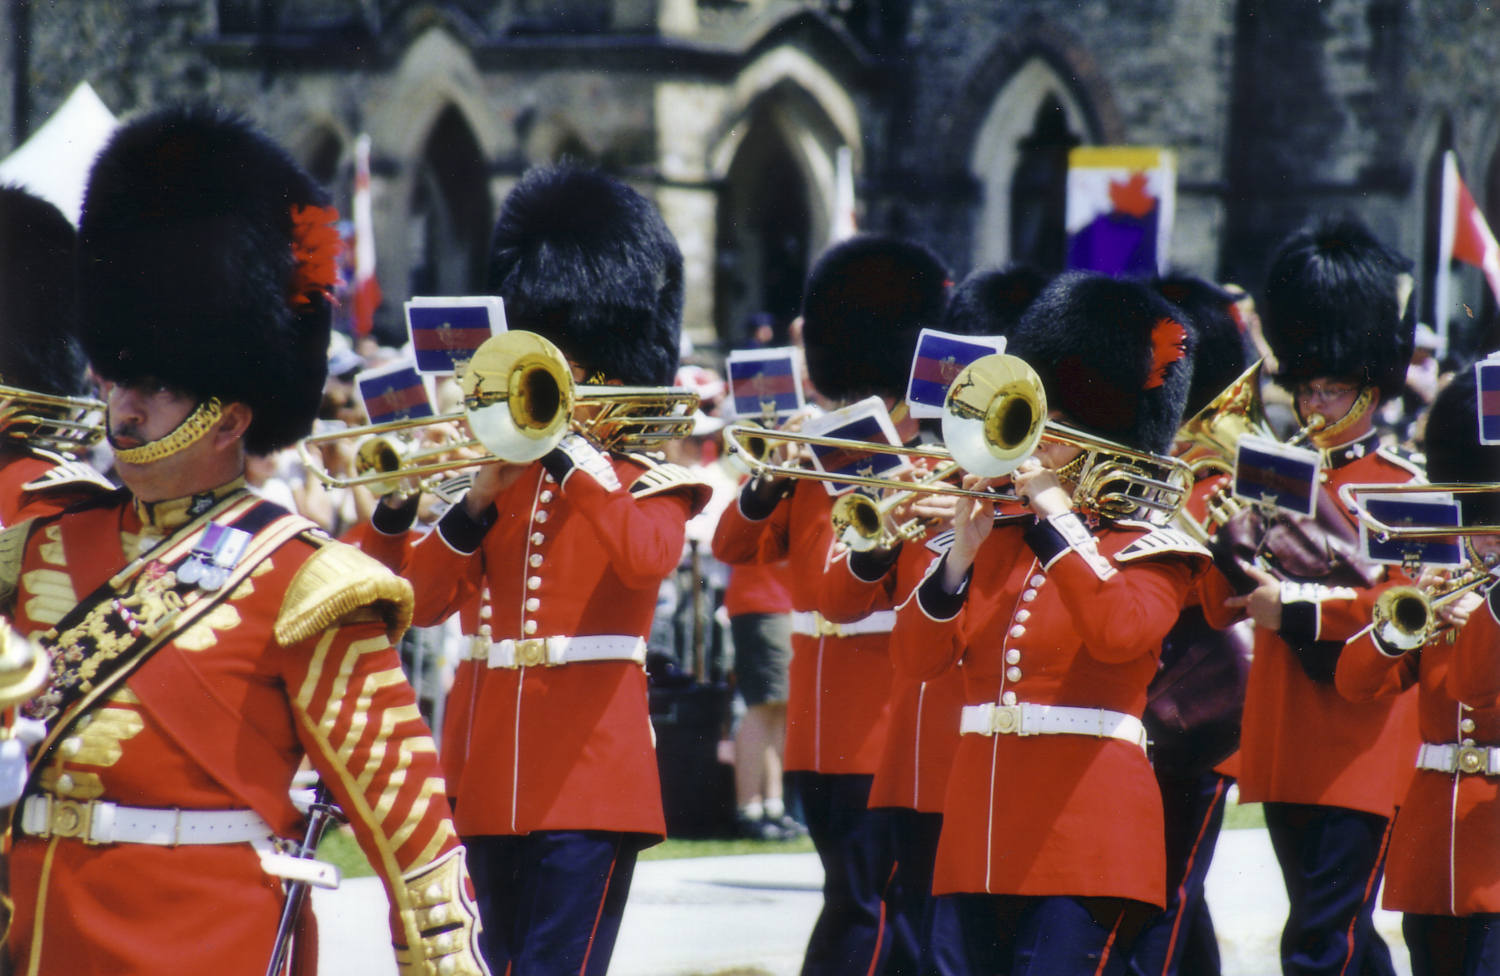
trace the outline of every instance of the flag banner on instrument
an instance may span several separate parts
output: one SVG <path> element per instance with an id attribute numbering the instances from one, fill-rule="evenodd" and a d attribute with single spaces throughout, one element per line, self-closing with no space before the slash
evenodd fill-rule
<path id="1" fill-rule="evenodd" d="M 1478 417 L 1480 443 L 1486 445 L 1500 444 L 1500 354 L 1493 354 L 1475 365 L 1477 380 L 1479 419 Z"/>
<path id="2" fill-rule="evenodd" d="M 871 442 L 899 446 L 899 438 L 881 397 L 873 396 L 866 399 L 807 421 L 800 430 L 804 433 L 820 437 L 835 438 L 856 442 Z M 911 468 L 906 458 L 900 455 L 861 450 L 857 445 L 841 446 L 814 445 L 810 447 L 816 469 L 828 473 L 887 478 L 902 474 Z M 861 487 L 850 482 L 822 482 L 830 494 L 838 495 Z M 871 494 L 878 495 L 879 489 L 866 488 Z"/>
<path id="3" fill-rule="evenodd" d="M 1445 493 L 1421 495 L 1421 501 L 1400 493 L 1378 494 L 1360 495 L 1360 502 L 1372 518 L 1392 528 L 1415 527 L 1457 526 L 1461 524 L 1461 503 Z M 1417 539 L 1382 539 L 1361 521 L 1360 530 L 1362 551 L 1374 562 L 1398 565 L 1411 561 L 1422 565 L 1445 566 L 1461 566 L 1467 562 L 1458 536 Z"/>
<path id="4" fill-rule="evenodd" d="M 370 422 L 376 424 L 399 420 L 430 417 L 435 414 L 424 378 L 409 361 L 402 360 L 360 373 L 355 378 L 356 388 Z"/>
<path id="5" fill-rule="evenodd" d="M 1288 446 L 1272 440 L 1252 435 L 1243 435 L 1238 440 L 1233 494 L 1241 498 L 1269 505 L 1291 513 L 1310 516 L 1314 513 L 1318 496 L 1320 453 L 1314 450 Z"/>
<path id="6" fill-rule="evenodd" d="M 730 403 L 736 417 L 771 420 L 789 417 L 804 408 L 799 354 L 792 346 L 750 350 L 737 350 L 729 354 L 727 365 L 731 395 Z"/>
<path id="7" fill-rule="evenodd" d="M 925 328 L 921 332 L 914 356 L 906 398 L 911 416 L 918 419 L 941 418 L 949 386 L 963 368 L 982 356 L 1005 352 L 1005 337 L 962 336 Z"/>
<path id="8" fill-rule="evenodd" d="M 483 342 L 507 329 L 502 299 L 494 296 L 469 296 L 465 297 L 415 297 L 404 304 L 417 369 L 422 373 L 449 374 L 456 373 L 458 364 L 467 362 Z"/>
<path id="9" fill-rule="evenodd" d="M 1067 269 L 1086 270 L 1117 276 L 1148 276 L 1167 273 L 1171 234 L 1175 216 L 1175 154 L 1159 148 L 1116 146 L 1082 146 L 1069 150 L 1066 205 Z"/>

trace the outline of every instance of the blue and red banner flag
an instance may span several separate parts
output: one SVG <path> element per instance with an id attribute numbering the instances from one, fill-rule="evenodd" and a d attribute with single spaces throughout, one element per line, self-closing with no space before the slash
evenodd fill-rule
<path id="1" fill-rule="evenodd" d="M 457 372 L 457 364 L 468 361 L 483 342 L 506 329 L 503 302 L 495 296 L 471 296 L 467 297 L 413 297 L 405 306 L 411 341 L 417 369 L 422 373 L 451 374 Z"/>
<path id="2" fill-rule="evenodd" d="M 915 353 L 906 397 L 912 416 L 918 419 L 938 418 L 942 416 L 948 390 L 953 380 L 963 368 L 981 357 L 1005 351 L 1004 337 L 977 337 L 961 336 L 930 329 L 922 329 Z"/>
<path id="3" fill-rule="evenodd" d="M 1317 451 L 1292 447 L 1264 438 L 1246 434 L 1238 440 L 1233 494 L 1241 498 L 1276 507 L 1291 513 L 1310 516 L 1314 513 L 1318 497 L 1320 455 Z"/>
<path id="4" fill-rule="evenodd" d="M 360 373 L 356 378 L 356 386 L 370 422 L 375 424 L 398 420 L 431 417 L 434 412 L 424 379 L 410 362 L 399 362 Z"/>
<path id="5" fill-rule="evenodd" d="M 1479 417 L 1478 418 L 1480 443 L 1486 445 L 1500 444 L 1500 353 L 1476 363 Z"/>
<path id="6" fill-rule="evenodd" d="M 1371 494 L 1361 496 L 1360 501 L 1373 518 L 1392 528 L 1414 527 L 1459 526 L 1461 516 L 1460 503 L 1444 495 L 1424 495 L 1420 500 L 1394 493 L 1389 495 Z M 1381 539 L 1361 521 L 1360 531 L 1362 547 L 1370 560 L 1382 563 L 1400 565 L 1409 561 L 1422 565 L 1443 566 L 1462 566 L 1467 560 L 1457 536 L 1418 539 L 1404 538 Z"/>
<path id="7" fill-rule="evenodd" d="M 788 417 L 803 409 L 804 403 L 798 354 L 791 346 L 765 349 L 735 351 L 730 353 L 727 363 L 732 408 L 736 417 L 778 419 Z"/>
<path id="8" fill-rule="evenodd" d="M 822 472 L 869 477 L 891 477 L 909 469 L 905 456 L 862 449 L 861 443 L 899 444 L 899 438 L 880 397 L 871 397 L 857 403 L 810 420 L 803 425 L 802 432 L 822 437 L 842 439 L 851 443 L 837 446 L 815 445 L 811 447 L 815 467 Z M 851 482 L 823 482 L 830 494 L 840 494 L 860 487 Z M 878 495 L 880 489 L 864 488 L 868 492 Z"/>

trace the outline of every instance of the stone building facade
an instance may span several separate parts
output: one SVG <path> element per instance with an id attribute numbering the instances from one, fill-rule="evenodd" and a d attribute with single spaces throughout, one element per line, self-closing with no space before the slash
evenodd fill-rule
<path id="1" fill-rule="evenodd" d="M 1062 176 L 1068 146 L 1083 144 L 1161 145 L 1177 151 L 1179 179 L 1172 261 L 1181 268 L 1257 287 L 1274 243 L 1314 214 L 1352 211 L 1418 262 L 1425 283 L 1436 265 L 1436 198 L 1442 151 L 1454 148 L 1480 205 L 1500 209 L 1500 14 L 1470 0 L 424 0 L 6 0 L 11 39 L 0 58 L 0 151 L 34 129 L 84 79 L 121 115 L 185 96 L 208 96 L 254 115 L 348 204 L 355 138 L 369 133 L 384 325 L 398 328 L 400 303 L 412 293 L 459 294 L 481 286 L 485 240 L 500 200 L 525 167 L 567 156 L 608 167 L 658 201 L 688 259 L 687 327 L 697 341 L 733 340 L 758 312 L 784 321 L 794 312 L 807 262 L 830 240 L 838 215 L 840 157 L 852 172 L 859 226 L 920 237 L 945 256 L 956 273 L 1015 259 L 1061 264 Z M 1473 345 L 1495 308 L 1477 273 L 1463 271 L 1454 298 L 1461 344 Z"/>

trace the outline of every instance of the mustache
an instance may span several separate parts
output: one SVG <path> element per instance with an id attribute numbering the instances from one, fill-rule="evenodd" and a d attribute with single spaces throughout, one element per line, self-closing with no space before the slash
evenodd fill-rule
<path id="1" fill-rule="evenodd" d="M 127 421 L 116 425 L 111 425 L 107 438 L 113 447 L 125 447 L 138 446 L 146 441 L 138 425 L 132 422 Z M 120 444 L 122 440 L 134 441 L 134 444 Z"/>

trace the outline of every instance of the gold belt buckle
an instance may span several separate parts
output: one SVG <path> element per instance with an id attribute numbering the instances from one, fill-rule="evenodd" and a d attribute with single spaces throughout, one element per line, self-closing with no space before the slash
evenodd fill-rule
<path id="1" fill-rule="evenodd" d="M 1456 765 L 1459 772 L 1472 774 L 1477 773 L 1487 772 L 1488 762 L 1488 748 L 1479 746 L 1460 746 L 1457 753 Z"/>
<path id="2" fill-rule="evenodd" d="M 79 838 L 86 844 L 94 844 L 90 836 L 90 832 L 94 803 L 90 801 L 83 802 L 51 796 L 49 804 L 48 827 L 48 837 Z"/>
<path id="3" fill-rule="evenodd" d="M 545 638 L 529 638 L 516 641 L 515 648 L 515 664 L 520 667 L 535 667 L 548 664 L 547 642 Z"/>
<path id="4" fill-rule="evenodd" d="M 1020 734 L 1022 725 L 1022 709 L 1020 704 L 1015 705 L 994 705 L 990 724 L 991 734 Z"/>
<path id="5" fill-rule="evenodd" d="M 843 637 L 844 634 L 842 626 L 827 620 L 821 613 L 815 611 L 815 628 L 819 636 L 825 636 Z"/>

